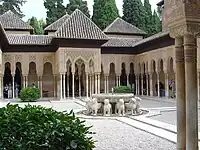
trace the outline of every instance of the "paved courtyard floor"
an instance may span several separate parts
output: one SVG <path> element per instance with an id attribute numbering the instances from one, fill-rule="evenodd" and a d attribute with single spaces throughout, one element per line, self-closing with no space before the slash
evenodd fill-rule
<path id="1" fill-rule="evenodd" d="M 176 135 L 173 127 L 171 128 L 170 124 L 173 124 L 173 119 L 177 119 L 173 112 L 176 112 L 174 111 L 170 113 L 174 116 L 170 118 L 170 114 L 164 113 L 165 114 L 160 113 L 160 110 L 170 109 L 175 107 L 175 103 L 171 102 L 167 102 L 157 101 L 152 100 L 143 98 L 141 105 L 142 108 L 148 109 L 156 113 L 151 113 L 154 115 L 147 117 L 143 116 L 143 117 L 130 118 L 124 117 L 94 117 L 90 116 L 78 115 L 81 119 L 86 120 L 86 125 L 92 125 L 92 131 L 97 132 L 92 137 L 97 141 L 95 150 L 148 150 L 176 150 Z M 51 107 L 56 110 L 61 111 L 69 111 L 73 109 L 75 113 L 85 109 L 83 100 L 75 99 L 77 100 L 47 101 L 43 101 L 31 103 L 29 104 L 34 105 L 40 105 L 46 107 Z M 7 106 L 5 105 L 9 102 L 1 100 L 0 103 L 0 107 Z M 22 107 L 28 103 L 17 103 Z M 12 102 L 10 103 L 16 104 L 16 102 Z M 170 128 L 173 131 L 169 131 Z"/>

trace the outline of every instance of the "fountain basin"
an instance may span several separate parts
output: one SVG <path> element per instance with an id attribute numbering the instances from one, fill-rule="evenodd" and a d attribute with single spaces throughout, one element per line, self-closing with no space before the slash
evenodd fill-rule
<path id="1" fill-rule="evenodd" d="M 114 94 L 110 93 L 103 93 L 101 94 L 94 94 L 93 93 L 92 98 L 96 98 L 99 103 L 103 103 L 105 99 L 109 99 L 110 103 L 114 103 L 118 102 L 119 99 L 123 99 L 125 103 L 128 103 L 131 97 L 132 99 L 134 96 L 134 94 L 130 93 L 112 93 Z"/>

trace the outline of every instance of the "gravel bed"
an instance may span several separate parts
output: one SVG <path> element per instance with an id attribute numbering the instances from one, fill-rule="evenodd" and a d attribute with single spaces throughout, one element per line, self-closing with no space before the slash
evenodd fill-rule
<path id="1" fill-rule="evenodd" d="M 90 119 L 86 119 L 86 125 L 93 125 L 91 131 L 96 132 L 95 136 L 94 134 L 93 136 L 94 140 L 97 140 L 96 146 L 95 150 L 175 150 L 177 145 L 166 140 L 145 132 L 134 128 L 130 126 L 115 120 L 107 120 L 109 119 L 103 120 L 99 120 L 95 119 L 95 120 Z"/>

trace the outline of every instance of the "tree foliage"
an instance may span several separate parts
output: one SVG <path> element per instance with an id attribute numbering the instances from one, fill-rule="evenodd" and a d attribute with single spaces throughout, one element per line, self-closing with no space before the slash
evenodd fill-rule
<path id="1" fill-rule="evenodd" d="M 45 22 L 41 19 L 42 20 L 37 20 L 37 18 L 35 17 L 33 17 L 27 20 L 29 21 L 27 21 L 34 29 L 34 34 L 39 35 L 45 34 L 44 33 L 44 29 L 43 29 L 45 25 Z"/>
<path id="2" fill-rule="evenodd" d="M 152 34 L 152 28 L 153 24 L 152 20 L 152 16 L 151 3 L 150 5 L 149 0 L 144 0 L 144 6 L 146 14 L 145 17 L 145 23 L 146 27 L 145 27 L 147 35 L 147 36 L 151 36 Z"/>
<path id="3" fill-rule="evenodd" d="M 87 1 L 79 0 L 69 0 L 69 2 L 66 7 L 66 10 L 68 14 L 70 14 L 74 11 L 76 10 L 74 9 L 79 9 L 80 10 L 88 17 L 90 17 L 89 10 L 87 5 Z"/>
<path id="4" fill-rule="evenodd" d="M 21 10 L 21 6 L 26 3 L 26 0 L 2 0 L 0 1 L 2 4 L 0 6 L 0 14 L 2 14 L 8 11 L 9 10 L 10 10 L 14 13 L 18 15 L 18 16 L 22 18 L 24 16 Z"/>
<path id="5" fill-rule="evenodd" d="M 118 9 L 116 5 L 115 0 L 94 0 L 93 10 L 93 14 L 92 18 L 93 22 L 103 30 L 104 29 L 118 17 L 119 17 L 119 14 Z"/>
<path id="6" fill-rule="evenodd" d="M 123 19 L 128 22 L 145 31 L 146 31 L 146 25 L 145 20 L 146 12 L 144 7 L 141 1 L 142 0 L 123 0 Z"/>
<path id="7" fill-rule="evenodd" d="M 152 21 L 154 24 L 153 25 L 153 29 L 152 33 L 155 34 L 162 31 L 162 24 L 160 19 L 156 11 L 154 9 L 153 18 L 152 16 Z"/>
<path id="8" fill-rule="evenodd" d="M 46 23 L 48 25 L 54 22 L 63 16 L 66 12 L 65 8 L 63 4 L 63 0 L 44 0 L 44 5 L 47 10 L 47 14 Z"/>

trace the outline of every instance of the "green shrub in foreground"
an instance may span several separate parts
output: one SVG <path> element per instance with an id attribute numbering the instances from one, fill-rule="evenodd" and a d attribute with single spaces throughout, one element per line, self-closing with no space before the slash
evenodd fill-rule
<path id="1" fill-rule="evenodd" d="M 27 87 L 29 88 L 23 88 L 20 93 L 20 99 L 25 102 L 29 102 L 36 101 L 41 97 L 40 93 L 40 89 L 32 87 Z"/>
<path id="2" fill-rule="evenodd" d="M 120 87 L 115 87 L 114 89 L 114 93 L 133 93 L 133 89 L 131 87 L 125 86 L 118 86 Z"/>
<path id="3" fill-rule="evenodd" d="M 93 134 L 88 130 L 92 127 L 86 127 L 83 123 L 85 122 L 79 120 L 72 111 L 70 113 L 58 112 L 51 108 L 47 109 L 40 106 L 34 106 L 28 105 L 22 108 L 17 105 L 12 105 L 8 104 L 7 107 L 0 108 L 0 150 L 73 150 L 92 150 L 94 147 L 94 142 L 91 137 L 88 137 L 88 135 Z"/>

